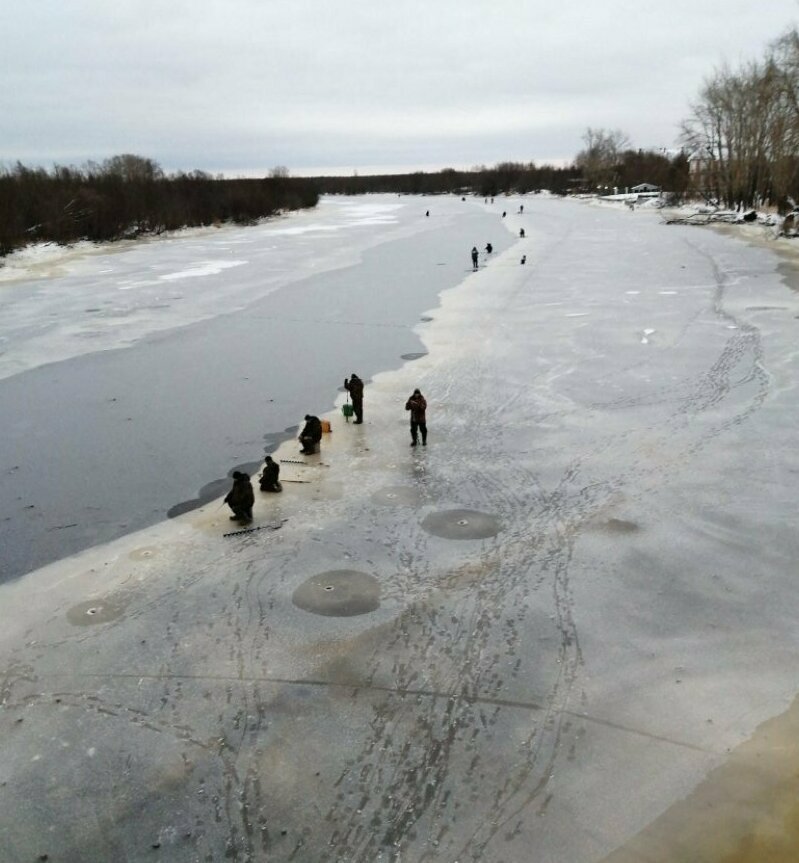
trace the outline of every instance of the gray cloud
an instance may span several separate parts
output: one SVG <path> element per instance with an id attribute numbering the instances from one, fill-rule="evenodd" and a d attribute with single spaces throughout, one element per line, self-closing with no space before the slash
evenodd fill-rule
<path id="1" fill-rule="evenodd" d="M 667 3 L 574 0 L 557 4 L 522 0 L 395 0 L 390 4 L 351 0 L 326 3 L 321 0 L 237 0 L 120 3 L 40 0 L 18 6 L 4 25 L 3 89 L 0 95 L 0 160 L 30 163 L 77 162 L 132 151 L 155 158 L 168 169 L 264 173 L 272 164 L 286 164 L 299 173 L 312 166 L 339 167 L 490 164 L 501 159 L 568 160 L 577 153 L 586 126 L 620 127 L 639 146 L 670 146 L 704 77 L 724 61 L 736 63 L 761 56 L 765 46 L 795 22 L 799 9 L 795 0 L 755 4 L 748 0 L 671 0 Z"/>

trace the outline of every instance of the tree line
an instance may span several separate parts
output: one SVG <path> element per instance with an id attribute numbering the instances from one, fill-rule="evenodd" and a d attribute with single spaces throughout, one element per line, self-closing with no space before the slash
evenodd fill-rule
<path id="1" fill-rule="evenodd" d="M 166 175 L 154 160 L 124 153 L 99 163 L 90 162 L 82 167 L 55 166 L 52 170 L 26 167 L 20 163 L 0 171 L 0 257 L 33 242 L 46 241 L 66 244 L 80 240 L 104 241 L 159 233 L 188 226 L 200 226 L 223 222 L 250 223 L 278 212 L 316 206 L 319 193 L 313 183 L 305 179 L 288 177 L 281 172 L 262 179 L 221 179 L 199 171 Z"/>
<path id="2" fill-rule="evenodd" d="M 546 165 L 538 167 L 533 163 L 502 162 L 493 167 L 477 166 L 468 170 L 459 170 L 448 168 L 435 172 L 419 171 L 407 174 L 332 176 L 321 176 L 310 178 L 321 193 L 336 194 L 392 193 L 409 194 L 469 194 L 485 197 L 514 193 L 524 193 L 544 189 L 564 195 L 580 183 L 580 171 L 574 167 L 557 168 Z"/>
<path id="3" fill-rule="evenodd" d="M 682 140 L 691 155 L 693 186 L 701 195 L 729 207 L 775 205 L 782 213 L 794 207 L 793 200 L 799 200 L 799 34 L 794 27 L 770 45 L 760 60 L 745 63 L 735 70 L 724 65 L 705 80 L 687 118 L 682 125 Z"/>
<path id="4" fill-rule="evenodd" d="M 688 156 L 683 150 L 671 155 L 661 151 L 635 149 L 631 146 L 628 136 L 620 130 L 612 130 L 588 128 L 583 138 L 585 146 L 575 157 L 575 166 L 579 169 L 586 191 L 609 193 L 616 191 L 621 192 L 643 183 L 652 184 L 669 193 L 676 200 L 682 199 L 688 190 L 690 181 Z"/>

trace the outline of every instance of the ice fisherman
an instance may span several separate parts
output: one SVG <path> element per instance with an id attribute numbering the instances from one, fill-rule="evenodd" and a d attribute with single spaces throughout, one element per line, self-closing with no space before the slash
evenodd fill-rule
<path id="1" fill-rule="evenodd" d="M 414 447 L 418 445 L 418 432 L 421 431 L 422 445 L 426 447 L 427 437 L 426 414 L 427 401 L 417 387 L 413 392 L 406 402 L 405 409 L 410 412 L 410 430 L 412 439 L 411 446 Z"/>
<path id="2" fill-rule="evenodd" d="M 479 253 L 477 247 L 473 246 L 471 253 L 471 257 L 473 266 L 473 270 L 477 270 L 478 268 Z"/>
<path id="3" fill-rule="evenodd" d="M 344 383 L 344 388 L 348 391 L 352 401 L 353 411 L 356 418 L 353 424 L 361 424 L 363 421 L 363 400 L 364 384 L 357 374 L 352 373 L 349 379 L 345 378 Z"/>
<path id="4" fill-rule="evenodd" d="M 525 238 L 525 229 L 523 228 L 521 228 L 519 232 L 520 239 L 521 238 Z"/>
<path id="5" fill-rule="evenodd" d="M 234 471 L 232 475 L 233 485 L 230 491 L 224 499 L 232 511 L 231 520 L 246 524 L 252 522 L 252 510 L 254 503 L 254 494 L 249 475 L 239 471 Z"/>
<path id="6" fill-rule="evenodd" d="M 313 415 L 305 415 L 305 424 L 298 438 L 302 445 L 301 454 L 313 454 L 317 452 L 322 436 L 322 427 L 320 419 Z"/>
<path id="7" fill-rule="evenodd" d="M 260 477 L 260 490 L 263 492 L 282 492 L 282 485 L 279 480 L 280 467 L 269 454 L 265 458 L 265 465 L 262 473 Z"/>
<path id="8" fill-rule="evenodd" d="M 485 250 L 488 255 L 490 255 L 493 251 L 493 246 L 490 242 L 486 244 Z"/>

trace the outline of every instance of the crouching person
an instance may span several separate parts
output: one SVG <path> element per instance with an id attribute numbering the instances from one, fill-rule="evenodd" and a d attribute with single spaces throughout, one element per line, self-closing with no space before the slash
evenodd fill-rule
<path id="1" fill-rule="evenodd" d="M 271 456 L 267 455 L 265 459 L 265 466 L 260 478 L 260 490 L 263 492 L 282 492 L 282 486 L 279 480 L 279 473 L 280 469 L 279 464 L 274 461 Z"/>
<path id="2" fill-rule="evenodd" d="M 250 523 L 252 519 L 252 510 L 254 503 L 254 494 L 249 475 L 238 471 L 233 471 L 233 487 L 224 499 L 234 514 L 230 518 L 241 523 Z"/>
<path id="3" fill-rule="evenodd" d="M 319 418 L 312 415 L 305 415 L 305 425 L 298 438 L 302 446 L 301 453 L 306 455 L 318 452 L 322 436 L 322 426 Z"/>

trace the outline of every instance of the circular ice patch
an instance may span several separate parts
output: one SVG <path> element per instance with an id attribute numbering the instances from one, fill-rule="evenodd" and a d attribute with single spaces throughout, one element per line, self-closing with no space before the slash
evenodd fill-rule
<path id="1" fill-rule="evenodd" d="M 413 486 L 388 486 L 380 489 L 373 493 L 371 497 L 372 501 L 379 504 L 392 506 L 399 506 L 403 505 L 412 506 L 420 504 L 420 494 L 418 489 Z"/>
<path id="2" fill-rule="evenodd" d="M 120 617 L 124 611 L 127 603 L 116 596 L 116 598 L 100 598 L 82 602 L 70 608 L 66 613 L 67 619 L 73 626 L 89 626 L 109 622 Z"/>
<path id="3" fill-rule="evenodd" d="M 344 617 L 365 614 L 376 610 L 380 604 L 380 586 L 378 580 L 369 574 L 352 570 L 334 570 L 321 573 L 307 580 L 296 589 L 292 597 L 293 603 L 303 610 L 324 616 L 335 616 Z"/>
<path id="4" fill-rule="evenodd" d="M 422 522 L 422 527 L 431 534 L 448 539 L 481 539 L 495 536 L 501 529 L 499 519 L 495 516 L 477 511 L 457 509 L 431 513 Z"/>

